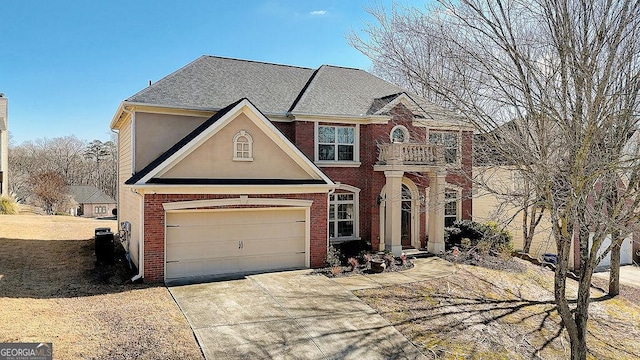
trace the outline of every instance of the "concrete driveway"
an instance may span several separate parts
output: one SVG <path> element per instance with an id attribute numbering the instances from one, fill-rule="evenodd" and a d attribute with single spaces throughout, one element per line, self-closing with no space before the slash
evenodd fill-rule
<path id="1" fill-rule="evenodd" d="M 434 268 L 427 263 L 430 259 L 419 259 L 416 267 L 404 273 L 373 275 L 386 277 L 381 285 L 370 279 L 358 278 L 358 284 L 343 284 L 321 275 L 311 275 L 309 270 L 293 271 L 254 275 L 242 279 L 204 284 L 178 286 L 168 288 L 188 320 L 207 359 L 424 359 L 415 346 L 370 307 L 356 297 L 349 289 L 418 281 L 430 276 L 443 276 L 451 271 L 439 269 L 429 276 L 419 269 Z"/>
<path id="2" fill-rule="evenodd" d="M 620 267 L 620 283 L 624 285 L 640 288 L 640 267 L 633 265 L 626 265 Z M 594 276 L 603 278 L 608 281 L 609 277 L 609 271 L 604 271 L 606 272 L 594 273 Z"/>

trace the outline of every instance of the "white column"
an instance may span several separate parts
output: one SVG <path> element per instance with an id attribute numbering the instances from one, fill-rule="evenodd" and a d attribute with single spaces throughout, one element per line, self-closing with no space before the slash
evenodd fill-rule
<path id="1" fill-rule="evenodd" d="M 391 251 L 395 256 L 399 256 L 402 254 L 401 231 L 402 179 L 405 171 L 395 171 L 385 171 L 384 173 L 386 178 L 385 197 L 385 251 Z"/>
<path id="2" fill-rule="evenodd" d="M 429 237 L 427 245 L 427 250 L 431 253 L 439 253 L 445 251 L 444 232 L 444 215 L 445 193 L 445 179 L 446 173 L 444 172 L 438 171 L 429 173 L 430 186 L 429 195 Z"/>

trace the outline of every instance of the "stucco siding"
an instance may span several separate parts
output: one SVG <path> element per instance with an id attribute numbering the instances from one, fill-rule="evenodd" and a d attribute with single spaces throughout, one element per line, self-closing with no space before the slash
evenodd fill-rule
<path id="1" fill-rule="evenodd" d="M 204 122 L 208 119 L 206 117 L 171 115 L 140 112 L 135 112 L 135 172 L 139 171 Z"/>
<path id="2" fill-rule="evenodd" d="M 205 178 L 228 179 L 298 179 L 302 180 L 312 178 L 309 174 L 292 160 L 290 156 L 276 144 L 244 114 L 240 115 L 234 119 L 163 175 L 162 178 Z M 234 161 L 234 136 L 244 130 L 252 139 L 253 161 Z"/>

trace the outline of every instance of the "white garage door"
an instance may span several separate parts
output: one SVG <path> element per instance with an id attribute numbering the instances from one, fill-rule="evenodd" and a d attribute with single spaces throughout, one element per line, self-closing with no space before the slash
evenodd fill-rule
<path id="1" fill-rule="evenodd" d="M 260 272 L 264 271 L 305 267 L 306 253 L 306 238 L 305 209 L 277 209 L 261 209 L 241 210 L 168 212 L 166 216 L 166 255 L 165 278 L 169 280 L 229 274 Z"/>
<path id="2" fill-rule="evenodd" d="M 633 244 L 632 237 L 630 236 L 623 240 L 621 247 L 621 252 L 620 261 L 621 265 L 625 265 L 632 264 L 633 254 Z M 597 269 L 605 269 L 610 266 L 611 256 L 610 251 L 602 260 L 597 266 Z M 611 244 L 611 236 L 607 235 L 600 247 L 597 254 L 599 257 Z M 590 233 L 590 246 L 591 246 L 594 233 Z"/>

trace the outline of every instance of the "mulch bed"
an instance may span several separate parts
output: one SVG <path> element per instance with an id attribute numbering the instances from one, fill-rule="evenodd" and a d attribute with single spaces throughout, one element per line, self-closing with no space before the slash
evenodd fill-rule
<path id="1" fill-rule="evenodd" d="M 324 275 L 330 278 L 342 277 L 354 275 L 371 274 L 377 273 L 371 270 L 371 265 L 368 261 L 363 264 L 358 263 L 358 266 L 354 267 L 350 265 L 335 267 L 328 267 L 316 269 L 313 270 L 313 274 L 319 274 Z M 408 259 L 404 262 L 398 258 L 393 258 L 395 259 L 391 262 L 387 264 L 391 264 L 385 268 L 383 272 L 396 272 L 410 269 L 414 266 L 412 260 Z"/>

